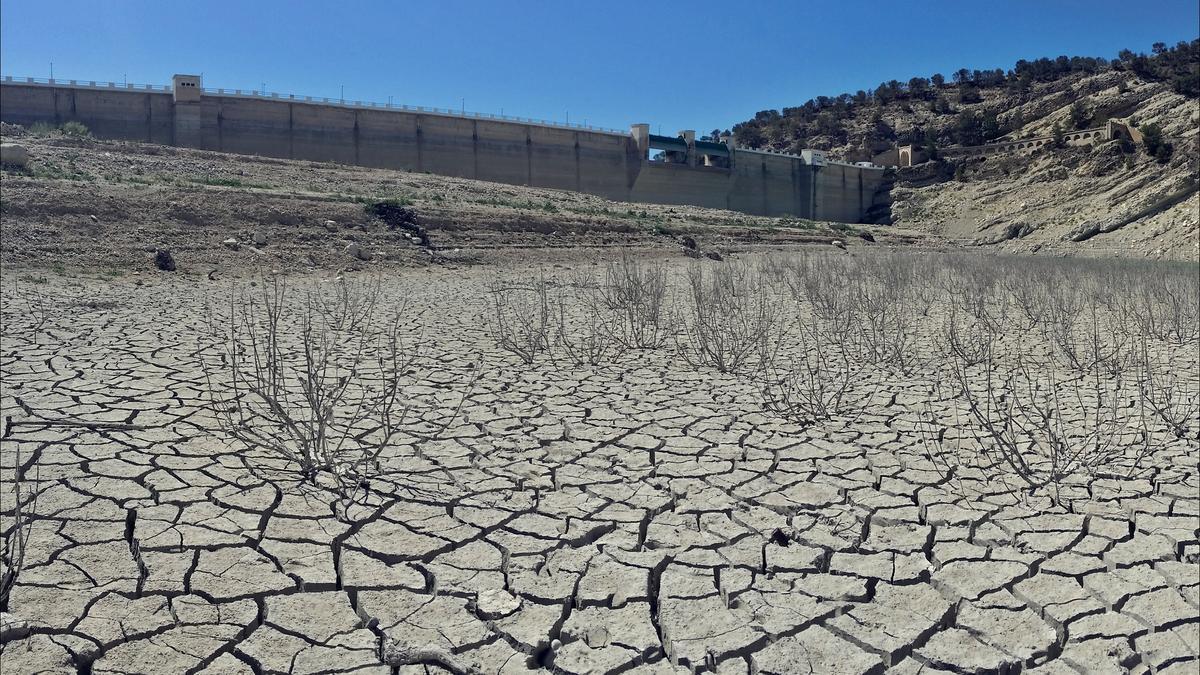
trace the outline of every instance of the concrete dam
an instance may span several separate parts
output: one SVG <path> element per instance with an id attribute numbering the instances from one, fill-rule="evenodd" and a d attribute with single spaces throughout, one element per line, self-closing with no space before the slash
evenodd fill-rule
<path id="1" fill-rule="evenodd" d="M 766 216 L 785 216 L 852 223 L 862 221 L 888 204 L 884 168 L 829 161 L 819 152 L 806 150 L 799 155 L 740 148 L 728 137 L 716 142 L 696 140 L 694 132 L 684 131 L 673 137 L 649 134 L 649 124 L 633 124 L 628 132 L 464 112 L 201 87 L 199 76 L 176 75 L 171 86 L 139 85 L 4 77 L 0 82 L 0 121 L 18 124 L 81 122 L 98 138 L 137 141 L 224 152 L 415 171 L 510 184 L 578 191 L 620 201 L 704 206 Z"/>

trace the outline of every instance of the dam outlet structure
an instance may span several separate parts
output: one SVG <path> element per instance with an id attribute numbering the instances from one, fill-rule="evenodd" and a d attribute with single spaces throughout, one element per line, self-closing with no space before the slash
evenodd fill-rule
<path id="1" fill-rule="evenodd" d="M 702 206 L 758 215 L 853 223 L 875 220 L 889 205 L 890 173 L 882 167 L 832 161 L 816 150 L 792 154 L 738 147 L 731 137 L 715 141 L 696 140 L 694 131 L 681 131 L 675 136 L 651 135 L 648 124 L 634 124 L 626 131 L 451 110 L 203 87 L 199 76 L 175 75 L 170 86 L 8 77 L 0 78 L 0 121 L 17 124 L 81 122 L 98 138 L 135 141 L 223 152 L 414 171 L 525 186 L 571 190 L 619 201 Z"/>

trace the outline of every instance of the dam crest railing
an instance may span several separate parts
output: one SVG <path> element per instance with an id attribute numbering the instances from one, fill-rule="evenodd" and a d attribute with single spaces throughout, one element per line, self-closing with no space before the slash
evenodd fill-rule
<path id="1" fill-rule="evenodd" d="M 484 113 L 446 108 L 355 100 L 349 101 L 339 98 L 304 96 L 252 90 L 200 87 L 202 94 L 263 100 L 273 100 L 336 106 L 354 109 L 383 110 L 457 117 L 467 119 L 511 122 L 551 128 L 616 135 L 628 137 L 628 131 L 589 125 L 491 113 Z M 161 93 L 173 93 L 172 85 L 161 85 L 24 77 L 5 75 L 2 82 L 9 84 L 22 84 L 44 86 Z"/>

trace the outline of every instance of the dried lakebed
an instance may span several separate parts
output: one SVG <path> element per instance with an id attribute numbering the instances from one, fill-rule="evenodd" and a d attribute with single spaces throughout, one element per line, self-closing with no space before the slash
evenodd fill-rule
<path id="1" fill-rule="evenodd" d="M 4 295 L 2 476 L 6 537 L 13 538 L 14 494 L 37 495 L 25 508 L 29 540 L 7 604 L 1 657 L 4 672 L 128 673 L 525 672 L 915 673 L 920 672 L 1195 672 L 1200 630 L 1197 446 L 1193 440 L 1163 440 L 1150 459 L 1152 472 L 1130 479 L 1090 478 L 1068 508 L 991 475 L 972 482 L 967 495 L 930 460 L 917 412 L 931 389 L 918 377 L 880 376 L 863 410 L 852 418 L 802 427 L 765 411 L 754 379 L 691 366 L 666 350 L 634 352 L 592 367 L 540 359 L 529 365 L 499 349 L 488 330 L 487 271 L 422 271 L 385 285 L 384 297 L 407 297 L 407 344 L 424 343 L 406 391 L 420 401 L 372 477 L 348 500 L 327 481 L 306 482 L 275 454 L 245 449 L 221 432 L 207 393 L 205 307 L 228 301 L 233 283 L 187 278 L 7 284 Z"/>

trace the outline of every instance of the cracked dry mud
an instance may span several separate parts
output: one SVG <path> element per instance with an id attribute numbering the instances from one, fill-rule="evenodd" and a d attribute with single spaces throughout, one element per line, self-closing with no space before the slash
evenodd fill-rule
<path id="1" fill-rule="evenodd" d="M 921 672 L 1196 672 L 1200 605 L 1197 448 L 1185 441 L 1163 442 L 1148 480 L 1094 480 L 1070 513 L 1039 498 L 1023 499 L 1001 481 L 976 480 L 971 499 L 953 490 L 924 456 L 910 403 L 924 394 L 902 377 L 882 380 L 867 412 L 850 423 L 800 428 L 762 411 L 755 388 L 746 379 L 693 369 L 665 352 L 636 353 L 597 367 L 522 362 L 496 348 L 485 328 L 484 273 L 435 271 L 411 274 L 404 288 L 431 355 L 421 372 L 425 394 L 451 402 L 477 360 L 487 364 L 453 425 L 435 440 L 404 436 L 389 451 L 384 474 L 371 479 L 366 500 L 347 508 L 332 490 L 299 482 L 277 457 L 243 450 L 213 430 L 197 340 L 205 298 L 228 298 L 230 285 L 194 280 L 115 281 L 84 288 L 55 283 L 45 293 L 50 319 L 40 328 L 5 295 L 3 477 L 11 483 L 19 461 L 40 492 L 25 564 L 13 589 L 4 625 L 3 672 L 109 673 L 520 672 L 916 673 Z"/>

